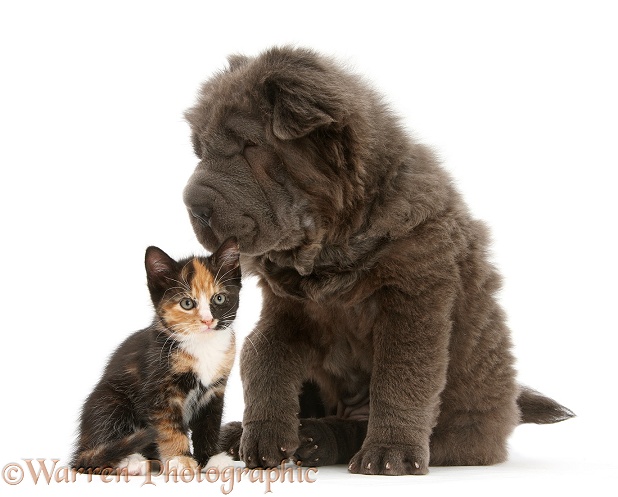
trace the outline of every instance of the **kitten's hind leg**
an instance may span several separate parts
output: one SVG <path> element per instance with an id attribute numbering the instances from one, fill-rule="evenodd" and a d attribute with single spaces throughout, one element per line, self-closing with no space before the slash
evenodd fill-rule
<path id="1" fill-rule="evenodd" d="M 123 437 L 109 440 L 105 442 L 95 445 L 94 448 L 81 448 L 74 455 L 71 463 L 71 467 L 84 472 L 90 471 L 96 474 L 107 468 L 117 468 L 121 462 L 125 462 L 132 455 L 141 453 L 144 448 L 152 444 L 156 435 L 156 431 L 152 428 L 143 428 Z"/>
<path id="2" fill-rule="evenodd" d="M 146 475 L 148 467 L 147 459 L 143 455 L 138 453 L 134 453 L 123 459 L 118 463 L 117 467 L 120 471 L 126 468 L 128 475 L 132 476 L 141 475 Z"/>

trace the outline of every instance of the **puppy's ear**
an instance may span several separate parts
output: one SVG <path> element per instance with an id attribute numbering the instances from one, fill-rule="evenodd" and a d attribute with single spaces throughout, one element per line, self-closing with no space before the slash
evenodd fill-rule
<path id="1" fill-rule="evenodd" d="M 335 122 L 334 118 L 323 108 L 323 104 L 319 100 L 320 94 L 318 88 L 312 88 L 310 82 L 295 81 L 297 82 L 271 80 L 266 82 L 266 88 L 267 96 L 272 106 L 272 130 L 275 136 L 282 140 L 291 140 L 305 136 L 317 128 Z"/>
<path id="2" fill-rule="evenodd" d="M 232 54 L 227 57 L 228 64 L 230 72 L 246 65 L 250 61 L 249 57 L 239 54 Z"/>

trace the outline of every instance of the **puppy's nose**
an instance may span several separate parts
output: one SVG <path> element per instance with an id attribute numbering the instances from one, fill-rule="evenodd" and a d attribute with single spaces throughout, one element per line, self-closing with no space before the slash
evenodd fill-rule
<path id="1" fill-rule="evenodd" d="M 204 226 L 210 227 L 210 220 L 212 212 L 211 210 L 205 207 L 200 207 L 198 208 L 191 208 L 190 211 L 192 216 L 194 217 Z"/>

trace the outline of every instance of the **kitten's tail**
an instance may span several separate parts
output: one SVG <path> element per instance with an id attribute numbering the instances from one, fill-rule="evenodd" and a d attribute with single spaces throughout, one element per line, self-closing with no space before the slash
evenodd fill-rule
<path id="1" fill-rule="evenodd" d="M 547 397 L 532 389 L 522 386 L 517 401 L 521 414 L 521 419 L 520 423 L 525 423 L 548 424 L 563 421 L 575 416 L 571 410 L 561 405 L 552 399 Z"/>
<path id="2" fill-rule="evenodd" d="M 97 473 L 106 468 L 115 468 L 125 458 L 135 453 L 140 453 L 145 450 L 148 446 L 154 443 L 156 439 L 157 430 L 151 427 L 140 429 L 127 436 L 98 445 L 96 447 L 77 451 L 74 456 L 71 463 L 71 467 L 78 470 L 89 471 Z"/>

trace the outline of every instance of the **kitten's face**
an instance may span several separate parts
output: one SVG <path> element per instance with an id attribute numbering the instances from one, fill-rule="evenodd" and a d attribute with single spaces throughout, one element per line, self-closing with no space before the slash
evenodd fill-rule
<path id="1" fill-rule="evenodd" d="M 240 283 L 240 272 L 238 247 L 234 240 L 228 240 L 209 258 L 198 257 L 175 261 L 157 247 L 149 247 L 146 254 L 146 266 L 148 278 L 148 284 L 157 314 L 175 339 L 180 341 L 193 335 L 213 333 L 228 327 L 235 318 L 238 306 Z"/>
<path id="2" fill-rule="evenodd" d="M 221 279 L 215 277 L 202 261 L 194 259 L 183 267 L 178 279 L 179 285 L 168 289 L 158 308 L 158 313 L 163 319 L 168 327 L 180 334 L 209 332 L 222 327 L 233 320 L 235 316 L 235 309 L 232 305 L 237 298 L 231 295 L 227 287 L 221 283 Z"/>

